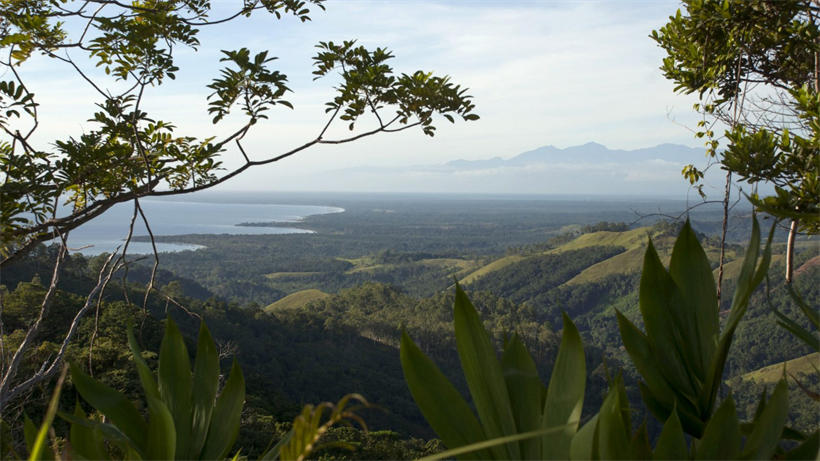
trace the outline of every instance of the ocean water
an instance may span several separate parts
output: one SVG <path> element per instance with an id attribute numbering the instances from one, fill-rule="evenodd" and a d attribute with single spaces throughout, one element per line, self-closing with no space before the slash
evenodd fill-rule
<path id="1" fill-rule="evenodd" d="M 175 196 L 174 200 L 144 199 L 140 202 L 154 236 L 197 234 L 229 234 L 233 235 L 307 233 L 313 231 L 292 227 L 250 227 L 236 225 L 243 223 L 297 222 L 310 215 L 344 212 L 342 208 L 325 206 L 278 204 L 186 201 Z M 128 234 L 129 224 L 134 211 L 133 203 L 124 203 L 113 207 L 97 218 L 72 231 L 68 241 L 70 249 L 89 256 L 113 251 L 123 244 Z M 157 243 L 158 251 L 169 252 L 199 249 L 198 245 L 163 243 Z M 128 253 L 133 254 L 152 253 L 151 243 L 130 241 Z M 148 236 L 148 231 L 139 215 L 134 226 L 133 236 Z"/>

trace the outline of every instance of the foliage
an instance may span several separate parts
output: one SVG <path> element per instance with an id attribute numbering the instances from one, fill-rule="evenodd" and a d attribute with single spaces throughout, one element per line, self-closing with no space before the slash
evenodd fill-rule
<path id="1" fill-rule="evenodd" d="M 72 414 L 58 412 L 57 408 L 67 368 L 63 372 L 52 395 L 44 421 L 38 430 L 27 416 L 25 423 L 26 443 L 31 459 L 51 459 L 68 456 L 80 459 L 225 459 L 233 446 L 240 428 L 240 417 L 245 398 L 245 381 L 239 365 L 234 361 L 230 374 L 217 395 L 220 378 L 216 346 L 205 323 L 201 323 L 194 368 L 192 372 L 182 334 L 172 320 L 168 317 L 159 357 L 159 369 L 156 379 L 145 362 L 132 331 L 128 330 L 128 341 L 147 405 L 148 421 L 144 420 L 139 409 L 122 393 L 88 376 L 76 365 L 71 366 L 72 383 L 78 392 L 108 422 L 101 422 L 97 415 L 87 416 L 78 401 Z M 348 394 L 334 404 L 306 405 L 279 442 L 261 455 L 260 459 L 303 460 L 318 449 L 326 446 L 319 441 L 334 426 L 354 419 L 366 430 L 365 422 L 355 412 L 369 405 L 361 395 Z M 70 423 L 69 445 L 62 450 L 56 445 L 48 447 L 48 435 L 56 414 Z M 334 442 L 333 446 L 345 448 L 344 442 Z M 351 400 L 362 403 L 357 406 L 348 405 Z M 240 449 L 232 459 L 239 459 Z M 5 455 L 14 453 L 4 449 Z"/>
<path id="2" fill-rule="evenodd" d="M 633 362 L 644 379 L 641 389 L 644 401 L 659 420 L 666 420 L 675 408 L 687 433 L 700 438 L 712 413 L 735 329 L 746 311 L 751 294 L 764 278 L 769 267 L 771 234 L 759 266 L 757 262 L 760 243 L 759 226 L 755 220 L 751 239 L 738 283 L 728 320 L 723 332 L 719 331 L 718 305 L 714 279 L 710 265 L 688 222 L 684 226 L 675 244 L 668 272 L 662 265 L 651 242 L 646 252 L 640 287 L 640 310 L 646 330 L 645 335 L 619 312 L 618 319 L 621 336 Z"/>
<path id="3" fill-rule="evenodd" d="M 340 399 L 336 404 L 326 402 L 316 406 L 309 404 L 304 407 L 302 411 L 294 420 L 292 428 L 280 442 L 261 456 L 259 460 L 280 459 L 284 461 L 302 461 L 315 451 L 320 448 L 319 441 L 333 426 L 342 423 L 346 423 L 350 420 L 356 421 L 366 432 L 367 428 L 363 420 L 354 412 L 369 405 L 365 398 L 357 394 L 348 394 Z M 338 441 L 334 445 L 353 450 L 352 446 L 347 445 L 344 441 Z M 358 401 L 360 405 L 348 405 L 350 401 Z M 329 412 L 325 419 L 325 409 Z"/>
<path id="4" fill-rule="evenodd" d="M 133 333 L 129 331 L 129 344 L 147 403 L 149 417 L 147 424 L 134 406 L 123 394 L 91 378 L 76 365 L 72 365 L 72 382 L 81 396 L 112 422 L 100 423 L 86 418 L 78 405 L 73 416 L 63 415 L 72 423 L 71 446 L 78 456 L 89 459 L 108 458 L 103 440 L 112 444 L 126 453 L 135 453 L 143 458 L 186 459 L 220 459 L 225 457 L 232 447 L 239 431 L 240 416 L 245 396 L 244 378 L 238 364 L 234 362 L 229 376 L 218 396 L 219 362 L 215 344 L 205 324 L 201 324 L 193 373 L 184 339 L 172 319 L 168 319 L 165 333 L 160 350 L 158 374 L 156 379 L 144 360 Z"/>
<path id="5" fill-rule="evenodd" d="M 405 333 L 402 337 L 401 360 L 408 386 L 425 417 L 447 447 L 453 449 L 491 439 L 530 433 L 540 435 L 504 445 L 493 446 L 468 454 L 468 459 L 513 459 L 568 458 L 570 441 L 579 424 L 586 380 L 585 358 L 578 331 L 567 316 L 564 320 L 564 333 L 549 388 L 542 386 L 533 361 L 520 339 L 515 335 L 506 343 L 500 363 L 497 358 L 495 349 L 472 304 L 460 287 L 456 286 L 454 310 L 456 339 L 461 364 L 478 416 L 478 420 L 467 403 L 433 363 Z"/>
<path id="6" fill-rule="evenodd" d="M 817 62 L 820 55 L 820 8 L 812 0 L 783 0 L 771 2 L 751 2 L 740 0 L 684 0 L 684 12 L 678 11 L 665 25 L 650 35 L 667 53 L 661 68 L 666 78 L 674 82 L 676 91 L 698 94 L 700 102 L 694 107 L 705 115 L 696 136 L 707 138 L 707 152 L 715 158 L 721 142 L 715 136 L 715 121 L 724 122 L 726 146 L 719 160 L 722 167 L 751 184 L 765 181 L 774 185 L 776 194 L 766 197 L 750 196 L 759 209 L 778 217 L 799 220 L 801 228 L 811 233 L 820 232 L 820 162 L 820 92 L 818 88 Z M 694 185 L 703 177 L 703 172 L 691 165 L 683 171 Z"/>
<path id="7" fill-rule="evenodd" d="M 345 143 L 379 133 L 395 132 L 418 126 L 425 135 L 435 135 L 434 116 L 441 115 L 453 123 L 456 117 L 466 121 L 479 119 L 467 90 L 446 77 L 423 71 L 397 74 L 389 64 L 394 55 L 382 47 L 371 51 L 351 41 L 320 43 L 313 59 L 317 78 L 337 73 L 341 80 L 335 95 L 327 104 L 328 119 L 316 136 L 295 149 L 252 161 L 240 142 L 278 106 L 293 108 L 285 98 L 289 91 L 287 75 L 270 68 L 274 59 L 268 51 L 222 50 L 225 66 L 208 87 L 208 110 L 214 124 L 225 122 L 232 110 L 242 114 L 238 129 L 223 138 L 179 134 L 175 122 L 158 119 L 145 110 L 152 90 L 175 79 L 180 71 L 175 58 L 180 49 L 199 50 L 201 30 L 263 11 L 280 18 L 285 14 L 307 22 L 313 8 L 324 9 L 324 0 L 251 0 L 240 4 L 235 13 L 213 19 L 212 3 L 199 0 L 151 0 L 141 3 L 17 0 L 1 2 L 2 28 L 0 47 L 7 56 L 0 63 L 7 71 L 8 78 L 0 83 L 0 128 L 10 139 L 0 144 L 0 166 L 7 175 L 0 190 L 0 264 L 5 265 L 42 242 L 64 234 L 106 211 L 115 204 L 133 200 L 137 216 L 140 197 L 185 193 L 209 188 L 256 166 L 273 163 L 315 145 Z M 40 106 L 33 87 L 16 69 L 26 67 L 33 54 L 43 54 L 50 65 L 67 67 L 100 98 L 89 120 L 94 126 L 78 136 L 39 145 L 37 134 L 44 109 Z M 373 115 L 379 127 L 338 139 L 324 139 L 329 127 L 338 117 L 352 129 L 362 115 Z M 224 155 L 231 151 L 245 161 L 225 172 Z M 104 75 L 85 72 L 86 62 L 101 69 Z M 69 208 L 59 206 L 65 200 Z"/>
<path id="8" fill-rule="evenodd" d="M 221 300 L 205 292 L 203 301 L 186 297 L 195 291 L 168 292 L 181 304 L 205 320 L 221 352 L 236 351 L 246 380 L 246 402 L 237 446 L 251 459 L 264 452 L 273 433 L 283 437 L 305 402 L 335 401 L 353 389 L 386 411 L 366 410 L 361 413 L 372 430 L 389 428 L 404 436 L 433 437 L 404 383 L 400 363 L 394 358 L 401 339 L 401 325 L 463 395 L 469 391 L 461 373 L 452 330 L 454 291 L 420 296 L 404 287 L 413 279 L 397 280 L 396 285 L 369 283 L 346 289 L 297 311 L 268 315 L 252 305 Z M 606 394 L 606 372 L 600 361 L 604 357 L 610 370 L 623 367 L 625 386 L 635 422 L 648 417 L 637 386 L 640 377 L 619 342 L 615 307 L 642 329 L 638 298 L 639 274 L 610 276 L 593 283 L 561 285 L 517 304 L 486 291 L 466 291 L 496 344 L 502 344 L 505 332 L 516 332 L 531 355 L 543 380 L 549 378 L 560 341 L 561 311 L 566 310 L 584 339 L 588 374 L 582 423 L 598 410 Z M 144 399 L 125 336 L 128 321 L 145 322 L 139 336 L 145 349 L 159 352 L 167 301 L 156 292 L 149 297 L 148 316 L 132 319 L 137 312 L 126 302 L 116 275 L 101 307 L 98 328 L 93 315 L 83 322 L 66 360 L 92 365 L 93 377 L 124 393 L 134 403 Z M 420 242 L 434 226 L 435 212 L 454 207 L 450 204 L 415 213 L 399 208 L 385 220 L 364 222 L 353 231 L 377 225 L 381 236 L 364 246 L 364 239 L 354 234 L 338 240 L 327 231 L 311 236 L 277 240 L 278 236 L 244 237 L 226 236 L 209 240 L 209 246 L 228 256 L 232 249 L 245 248 L 236 260 L 250 259 L 254 245 L 260 253 L 252 265 L 272 255 L 281 258 L 295 257 L 305 251 L 305 261 L 337 250 L 346 255 L 377 254 L 393 231 L 423 253 L 429 251 Z M 726 368 L 726 379 L 810 352 L 781 329 L 773 328 L 775 319 L 767 305 L 764 289 L 753 294 L 746 315 L 737 329 Z M 15 348 L 23 328 L 35 317 L 29 306 L 42 298 L 43 284 L 20 283 L 15 290 L 15 280 L 30 280 L 38 272 L 43 280 L 53 264 L 54 253 L 42 249 L 3 271 L 3 283 L 9 283 L 10 292 L 4 293 L 5 346 Z M 32 348 L 31 368 L 39 357 L 53 353 L 52 343 L 59 341 L 66 322 L 81 303 L 83 294 L 98 258 L 88 259 L 75 255 L 63 274 L 64 290 L 55 295 L 52 318 L 43 325 L 39 348 Z M 404 440 L 369 442 L 369 436 L 351 434 L 357 451 L 327 448 L 315 457 L 400 459 L 399 455 L 376 454 L 383 448 L 412 458 L 432 454 L 424 451 L 403 452 Z M 790 427 L 806 432 L 815 430 L 816 408 L 796 390 L 790 391 Z M 811 306 L 818 303 L 820 266 L 808 266 L 796 272 L 794 284 Z M 730 385 L 740 420 L 751 419 L 762 388 Z M 772 305 L 791 316 L 798 313 L 796 306 L 791 306 L 775 258 L 769 296 Z M 448 257 L 470 257 L 472 227 L 466 226 L 466 231 L 448 234 L 430 245 L 452 243 Z M 26 411 L 36 422 L 43 419 L 51 388 L 38 389 L 26 399 Z M 503 215 L 504 228 L 544 235 L 529 213 Z M 200 321 L 169 305 L 168 310 L 186 338 L 196 338 Z M 21 448 L 23 420 L 13 407 L 4 409 L 18 453 L 25 451 Z M 230 273 L 241 265 L 229 259 L 217 268 L 225 269 L 220 282 L 228 286 L 245 275 Z M 191 269 L 206 269 L 216 261 L 200 251 L 187 254 Z M 76 393 L 68 386 L 60 408 L 72 410 Z M 142 300 L 145 286 L 128 284 L 128 298 Z M 140 273 L 139 284 L 149 277 L 150 268 L 132 264 L 128 274 Z M 457 217 L 465 223 L 481 214 L 477 204 Z M 817 254 L 811 246 L 797 256 L 798 266 Z M 540 274 L 532 271 L 528 289 L 537 294 Z M 734 271 L 730 271 L 724 293 L 734 292 Z M 728 295 L 723 299 L 721 319 L 725 318 L 731 299 Z M 175 276 L 161 271 L 157 278 L 164 284 Z M 155 371 L 156 357 L 144 353 L 147 364 Z M 413 234 L 407 228 L 421 222 L 425 228 Z M 657 426 L 649 423 L 650 440 L 658 434 Z M 179 255 L 163 254 L 163 264 Z M 555 264 L 572 264 L 572 260 L 555 260 Z M 190 352 L 197 342 L 185 341 Z M 438 280 L 442 288 L 453 280 Z M 96 331 L 92 350 L 88 339 Z M 353 225 L 353 220 L 344 220 L 342 226 Z M 334 287 L 319 279 L 317 285 Z M 707 254 L 714 252 L 702 241 Z M 515 201 L 505 205 L 515 210 Z M 657 250 L 663 247 L 653 238 Z"/>
<path id="9" fill-rule="evenodd" d="M 578 430 L 584 393 L 585 374 L 582 343 L 576 327 L 565 315 L 562 343 L 546 393 L 527 350 L 515 336 L 505 346 L 501 362 L 472 305 L 460 288 L 456 286 L 455 317 L 456 338 L 463 371 L 479 418 L 439 370 L 405 334 L 402 339 L 401 358 L 407 384 L 426 419 L 450 450 L 437 456 L 461 456 L 465 458 L 620 459 L 722 459 L 743 458 L 766 459 L 786 453 L 780 444 L 782 438 L 792 438 L 803 443 L 786 455 L 803 456 L 817 450 L 817 433 L 809 436 L 785 428 L 788 408 L 787 384 L 783 376 L 768 400 L 764 391 L 752 422 L 740 424 L 732 397 L 725 398 L 714 411 L 727 357 L 736 327 L 746 311 L 751 294 L 766 274 L 770 257 L 771 235 L 760 259 L 760 231 L 756 220 L 731 311 L 722 335 L 719 330 L 718 308 L 713 275 L 706 256 L 688 222 L 683 226 L 674 246 L 669 271 L 663 267 L 651 242 L 646 252 L 640 291 L 640 309 L 647 331 L 646 335 L 618 312 L 621 334 L 628 353 L 646 383 L 640 383 L 643 402 L 664 425 L 653 449 L 644 423 L 634 433 L 630 406 L 622 376 L 615 379 L 597 414 Z"/>

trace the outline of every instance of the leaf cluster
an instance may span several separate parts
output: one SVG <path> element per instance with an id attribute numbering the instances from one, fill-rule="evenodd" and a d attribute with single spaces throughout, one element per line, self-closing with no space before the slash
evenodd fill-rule
<path id="1" fill-rule="evenodd" d="M 406 334 L 402 337 L 401 358 L 407 384 L 422 413 L 449 449 L 433 459 L 457 456 L 469 459 L 767 459 L 776 455 L 791 457 L 815 456 L 818 449 L 818 434 L 806 435 L 785 427 L 788 409 L 787 387 L 784 375 L 768 399 L 764 391 L 752 422 L 740 423 L 731 395 L 718 404 L 717 396 L 732 339 L 753 291 L 765 277 L 770 261 L 771 234 L 761 257 L 759 226 L 755 220 L 751 240 L 742 267 L 732 308 L 721 333 L 715 287 L 710 265 L 688 221 L 682 228 L 675 244 L 668 271 L 661 263 L 651 241 L 645 256 L 640 289 L 640 308 L 646 334 L 619 312 L 618 322 L 625 348 L 644 381 L 640 385 L 642 401 L 664 426 L 653 448 L 649 440 L 646 421 L 635 430 L 622 375 L 611 381 L 610 389 L 598 412 L 578 429 L 585 379 L 583 346 L 577 330 L 565 314 L 562 343 L 547 390 L 541 385 L 529 354 L 516 338 L 506 344 L 501 362 L 473 307 L 460 288 L 456 286 L 455 317 L 456 338 L 463 371 L 479 418 L 428 357 L 424 355 Z M 801 442 L 789 453 L 780 444 L 785 438 Z"/>
<path id="2" fill-rule="evenodd" d="M 816 64 L 820 51 L 820 9 L 815 2 L 807 0 L 786 0 L 771 2 L 753 2 L 738 0 L 687 0 L 666 25 L 652 32 L 651 37 L 666 53 L 661 69 L 665 77 L 675 83 L 675 91 L 698 94 L 700 101 L 694 108 L 705 116 L 698 124 L 697 138 L 706 138 L 707 155 L 711 158 L 718 157 L 721 141 L 715 135 L 715 122 L 720 121 L 727 127 L 724 132 L 725 147 L 719 158 L 721 167 L 753 185 L 763 181 L 775 186 L 775 195 L 768 197 L 752 196 L 752 200 L 759 209 L 778 217 L 799 220 L 802 229 L 813 234 L 819 232 L 820 172 L 820 138 L 818 134 L 820 99 Z M 703 171 L 689 164 L 681 173 L 693 186 L 703 178 Z"/>
<path id="3" fill-rule="evenodd" d="M 341 112 L 340 119 L 348 122 L 348 128 L 352 131 L 358 118 L 369 111 L 375 114 L 387 106 L 396 106 L 394 119 L 388 122 L 378 118 L 380 124 L 384 127 L 396 121 L 405 125 L 415 118 L 427 135 L 433 136 L 435 131 L 432 121 L 433 113 L 440 113 L 452 123 L 456 114 L 466 121 L 478 120 L 478 116 L 471 111 L 475 108 L 467 89 L 452 83 L 449 76 L 438 77 L 429 72 L 417 71 L 412 74 L 395 75 L 387 62 L 395 56 L 385 48 L 378 48 L 371 52 L 362 46 L 357 46 L 355 41 L 345 41 L 340 44 L 332 42 L 321 42 L 316 47 L 320 50 L 314 58 L 316 80 L 337 69 L 343 80 L 337 88 L 338 94 L 331 102 L 326 103 L 326 112 Z"/>

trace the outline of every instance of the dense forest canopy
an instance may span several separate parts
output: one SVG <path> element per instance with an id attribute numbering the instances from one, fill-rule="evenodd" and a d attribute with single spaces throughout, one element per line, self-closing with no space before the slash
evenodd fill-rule
<path id="1" fill-rule="evenodd" d="M 259 14 L 305 22 L 325 7 L 323 0 L 251 1 L 221 18 L 209 2 L 183 0 L 138 2 L 13 0 L 0 2 L 0 49 L 5 73 L 0 81 L 1 251 L 0 320 L 0 453 L 5 457 L 107 459 L 341 458 L 589 459 L 814 458 L 819 451 L 817 306 L 820 301 L 820 253 L 818 247 L 820 144 L 820 8 L 812 1 L 689 1 L 650 36 L 666 54 L 660 70 L 681 92 L 697 94 L 702 117 L 695 136 L 707 139 L 707 154 L 726 174 L 725 196 L 716 203 L 665 203 L 666 210 L 637 209 L 631 202 L 511 197 L 347 197 L 338 194 L 298 199 L 345 210 L 289 223 L 246 221 L 244 227 L 298 226 L 312 233 L 240 235 L 154 235 L 140 199 L 202 191 L 319 145 L 335 145 L 413 128 L 433 137 L 439 119 L 477 121 L 471 95 L 448 77 L 424 71 L 394 73 L 392 52 L 351 41 L 319 42 L 313 59 L 314 78 L 332 80 L 334 95 L 324 106 L 326 119 L 301 146 L 260 157 L 246 150 L 245 137 L 264 126 L 272 111 L 292 107 L 288 77 L 273 68 L 275 51 L 222 50 L 224 68 L 203 91 L 212 124 L 234 123 L 228 136 L 178 134 L 175 121 L 157 119 L 145 109 L 156 88 L 177 77 L 180 54 L 201 51 L 200 31 Z M 59 139 L 41 140 L 43 109 L 20 69 L 42 63 L 68 72 L 97 95 L 90 129 Z M 70 251 L 66 236 L 121 202 L 133 205 L 127 239 L 114 252 L 88 256 Z M 748 183 L 775 185 L 773 196 L 745 195 L 754 208 L 733 207 L 733 175 Z M 128 245 L 138 241 L 196 244 L 196 251 L 143 255 L 129 254 Z M 691 165 L 682 172 L 695 186 L 703 179 L 703 171 Z M 338 139 L 328 128 L 338 123 L 349 131 Z M 143 221 L 150 235 L 134 236 L 136 221 Z"/>

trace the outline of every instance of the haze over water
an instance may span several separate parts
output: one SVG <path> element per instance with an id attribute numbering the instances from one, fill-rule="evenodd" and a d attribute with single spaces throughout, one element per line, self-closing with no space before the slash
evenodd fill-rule
<path id="1" fill-rule="evenodd" d="M 291 227 L 265 227 L 237 226 L 244 223 L 298 222 L 309 215 L 343 212 L 343 208 L 325 206 L 252 203 L 240 203 L 184 201 L 177 198 L 173 200 L 147 199 L 140 201 L 154 236 L 198 234 L 227 234 L 231 235 L 309 233 L 313 231 Z M 69 245 L 72 251 L 78 251 L 86 255 L 93 255 L 113 251 L 123 243 L 128 233 L 128 227 L 134 210 L 132 202 L 113 207 L 102 215 L 72 232 L 69 238 Z M 197 249 L 196 245 L 182 244 L 156 243 L 158 251 L 179 251 Z M 135 254 L 152 252 L 151 243 L 131 241 L 127 252 Z M 134 226 L 133 237 L 147 236 L 148 232 L 139 215 Z"/>

